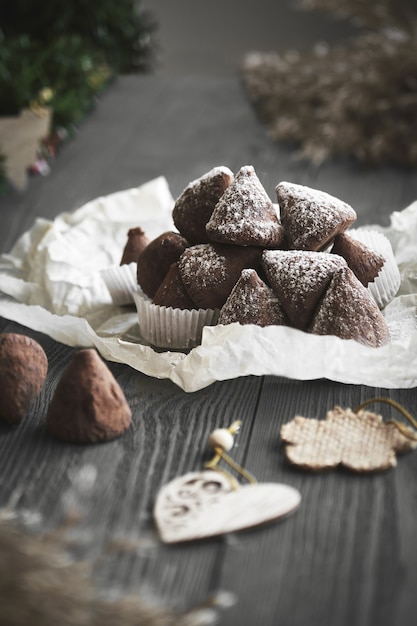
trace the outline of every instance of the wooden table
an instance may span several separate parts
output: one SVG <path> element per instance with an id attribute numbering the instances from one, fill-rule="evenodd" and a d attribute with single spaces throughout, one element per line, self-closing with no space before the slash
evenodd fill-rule
<path id="1" fill-rule="evenodd" d="M 417 511 L 417 453 L 404 455 L 392 471 L 365 476 L 338 470 L 315 474 L 296 470 L 287 464 L 279 434 L 280 426 L 297 414 L 319 418 L 336 405 L 353 408 L 366 399 L 382 395 L 395 399 L 415 413 L 416 389 L 387 390 L 326 381 L 301 382 L 270 377 L 250 377 L 215 383 L 204 390 L 187 394 L 168 381 L 152 379 L 124 365 L 107 363 L 126 394 L 133 413 L 133 426 L 123 438 L 107 444 L 84 446 L 65 445 L 49 438 L 44 430 L 45 409 L 61 374 L 75 350 L 4 318 L 0 323 L 0 332 L 22 332 L 39 340 L 49 358 L 47 383 L 27 419 L 17 428 L 0 427 L 0 505 L 40 514 L 39 530 L 55 528 L 73 508 L 78 508 L 84 517 L 70 533 L 84 559 L 94 559 L 104 554 L 95 570 L 98 587 L 141 594 L 156 604 L 184 611 L 223 591 L 230 592 L 234 605 L 219 611 L 221 625 L 346 626 L 410 626 L 416 623 L 417 550 L 415 546 Z M 385 168 L 368 171 L 345 159 L 317 168 L 294 160 L 290 148 L 272 143 L 251 110 L 237 77 L 150 77 L 122 77 L 107 90 L 94 113 L 81 125 L 78 136 L 64 147 L 47 178 L 32 179 L 26 194 L 13 194 L 0 199 L 0 250 L 7 251 L 38 215 L 49 219 L 98 196 L 137 185 L 163 173 L 175 198 L 187 183 L 215 165 L 225 164 L 235 171 L 243 164 L 252 164 L 272 198 L 276 183 L 285 179 L 327 190 L 352 204 L 358 212 L 358 223 L 388 223 L 391 211 L 400 210 L 417 197 L 417 173 Z M 187 545 L 163 546 L 155 534 L 151 512 L 158 489 L 172 478 L 200 468 L 207 457 L 207 439 L 213 428 L 227 426 L 238 418 L 243 424 L 232 455 L 261 481 L 283 482 L 298 488 L 303 497 L 297 513 L 263 528 Z M 107 545 L 117 539 L 138 543 L 135 550 L 105 552 Z M 80 489 L 80 477 L 93 476 L 98 472 L 90 491 Z M 394 417 L 388 406 L 383 415 Z"/>

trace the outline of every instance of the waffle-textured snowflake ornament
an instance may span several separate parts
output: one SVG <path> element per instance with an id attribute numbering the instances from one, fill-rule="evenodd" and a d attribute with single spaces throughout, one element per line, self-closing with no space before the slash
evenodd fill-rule
<path id="1" fill-rule="evenodd" d="M 343 466 L 357 472 L 368 472 L 384 470 L 394 467 L 397 463 L 396 454 L 409 451 L 417 447 L 416 437 L 412 430 L 404 425 L 401 429 L 393 422 L 385 422 L 380 415 L 362 409 L 356 412 L 349 408 L 345 409 L 337 406 L 328 412 L 324 420 L 313 419 L 297 416 L 282 427 L 280 432 L 282 440 L 286 443 L 286 456 L 292 464 L 315 471 Z"/>

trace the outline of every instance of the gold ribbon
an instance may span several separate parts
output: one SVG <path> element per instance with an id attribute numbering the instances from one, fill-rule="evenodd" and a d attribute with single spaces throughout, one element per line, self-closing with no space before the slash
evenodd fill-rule
<path id="1" fill-rule="evenodd" d="M 395 419 L 389 421 L 386 423 L 392 424 L 406 437 L 414 441 L 417 441 L 417 420 L 399 403 L 387 397 L 375 397 L 367 400 L 361 403 L 354 411 L 356 413 L 373 403 L 382 403 L 389 404 L 401 413 L 411 425 L 414 430 L 411 430 L 409 427 Z"/>
<path id="2" fill-rule="evenodd" d="M 231 473 L 219 467 L 218 463 L 222 460 L 230 466 L 236 472 L 250 483 L 257 483 L 256 479 L 246 470 L 237 463 L 220 447 L 215 447 L 214 450 L 215 454 L 213 458 L 204 465 L 204 467 L 218 472 L 224 475 L 229 481 L 233 489 L 235 490 L 239 488 L 239 482 L 233 477 Z M 237 433 L 240 430 L 241 422 L 239 420 L 232 423 L 226 430 L 233 435 Z"/>

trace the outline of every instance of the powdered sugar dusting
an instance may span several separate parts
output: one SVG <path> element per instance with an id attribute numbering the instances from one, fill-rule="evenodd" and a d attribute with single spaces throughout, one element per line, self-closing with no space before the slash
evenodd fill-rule
<path id="1" fill-rule="evenodd" d="M 197 305 L 202 307 L 221 308 L 238 279 L 242 270 L 246 267 L 256 267 L 260 260 L 260 251 L 252 247 L 242 248 L 218 244 L 198 244 L 187 249 L 180 258 L 178 266 L 182 280 L 191 298 Z"/>
<path id="2" fill-rule="evenodd" d="M 264 251 L 262 261 L 269 283 L 280 300 L 285 311 L 293 325 L 299 328 L 305 328 L 310 321 L 320 298 L 329 284 L 333 275 L 338 268 L 346 265 L 346 261 L 339 256 L 321 252 L 289 250 L 291 251 Z"/>
<path id="3" fill-rule="evenodd" d="M 281 219 L 290 248 L 309 250 L 319 250 L 324 248 L 336 234 L 345 230 L 356 220 L 356 213 L 351 206 L 325 192 L 289 182 L 284 181 L 277 185 L 276 190 L 281 215 Z"/>
<path id="4" fill-rule="evenodd" d="M 389 339 L 389 332 L 386 322 L 377 305 L 367 290 L 348 267 L 343 267 L 336 273 L 316 312 L 310 331 L 317 334 L 334 334 L 344 339 L 354 339 L 361 343 L 377 347 L 386 344 Z"/>
<path id="5" fill-rule="evenodd" d="M 251 269 L 243 269 L 240 278 L 236 284 L 222 309 L 220 313 L 219 320 L 219 324 L 226 324 L 236 322 L 243 324 L 256 324 L 260 326 L 275 325 L 283 325 L 287 322 L 285 314 L 277 298 L 274 293 L 259 277 L 255 270 Z"/>
<path id="6" fill-rule="evenodd" d="M 220 165 L 221 166 L 216 166 L 204 174 L 200 177 L 189 182 L 185 188 L 184 191 L 187 189 L 191 189 L 212 178 L 218 175 L 227 177 L 233 180 L 234 176 L 233 172 L 226 166 Z"/>
<path id="7" fill-rule="evenodd" d="M 289 250 L 291 251 L 264 251 L 263 256 L 263 264 L 269 280 L 273 288 L 280 293 L 284 294 L 286 299 L 295 302 L 306 297 L 307 293 L 317 290 L 324 282 L 328 282 L 336 269 L 345 263 L 344 259 L 335 255 L 318 252 Z"/>
<path id="8" fill-rule="evenodd" d="M 234 176 L 230 169 L 224 166 L 217 166 L 199 178 L 188 184 L 188 185 L 177 199 L 173 208 L 172 215 L 175 226 L 179 231 L 191 244 L 204 243 L 208 242 L 206 230 L 206 225 L 210 218 L 217 203 L 224 193 L 227 187 L 232 183 Z"/>
<path id="9" fill-rule="evenodd" d="M 256 175 L 253 166 L 243 166 L 236 176 L 234 182 L 228 187 L 216 206 L 206 227 L 206 231 L 211 239 L 219 242 L 234 243 L 240 245 L 252 245 L 267 246 L 273 244 L 277 246 L 281 245 L 283 234 L 276 210 Z"/>
<path id="10" fill-rule="evenodd" d="M 212 282 L 214 275 L 219 283 L 226 279 L 226 259 L 224 255 L 219 254 L 215 248 L 210 244 L 198 244 L 186 250 L 187 254 L 183 254 L 179 263 L 180 272 L 183 280 L 189 282 L 192 278 L 199 282 L 201 288 L 204 289 Z"/>

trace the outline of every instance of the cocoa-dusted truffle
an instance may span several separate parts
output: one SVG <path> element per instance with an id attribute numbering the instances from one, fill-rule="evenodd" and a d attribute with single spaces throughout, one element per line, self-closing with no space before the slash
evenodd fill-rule
<path id="1" fill-rule="evenodd" d="M 185 249 L 178 262 L 178 268 L 183 283 L 190 297 L 199 308 L 210 309 L 220 309 L 224 304 L 227 298 L 240 276 L 242 269 L 247 268 L 256 269 L 260 264 L 262 249 L 255 247 L 243 247 L 224 244 L 199 244 Z"/>
<path id="2" fill-rule="evenodd" d="M 71 443 L 94 443 L 108 441 L 120 436 L 131 425 L 131 411 L 121 388 L 106 365 L 99 356 L 95 349 L 88 348 L 77 351 L 59 381 L 48 409 L 46 421 L 48 431 L 57 438 Z"/>
<path id="3" fill-rule="evenodd" d="M 255 324 L 260 326 L 277 325 L 289 325 L 288 319 L 272 289 L 262 281 L 255 270 L 251 269 L 243 269 L 240 277 L 226 301 L 220 312 L 218 324 L 229 324 L 235 322 L 242 324 Z"/>
<path id="4" fill-rule="evenodd" d="M 343 257 L 360 282 L 365 286 L 374 281 L 378 275 L 384 264 L 385 260 L 382 255 L 372 250 L 365 244 L 345 234 L 336 235 L 331 252 Z"/>
<path id="5" fill-rule="evenodd" d="M 172 215 L 175 226 L 178 230 L 191 244 L 204 243 L 209 241 L 206 231 L 206 225 L 211 216 L 215 206 L 233 180 L 234 176 L 231 170 L 224 166 L 217 166 L 199 178 L 189 183 L 188 185 L 176 200 L 173 210 Z"/>
<path id="6" fill-rule="evenodd" d="M 131 262 L 137 263 L 138 257 L 150 242 L 150 240 L 141 227 L 136 227 L 128 230 L 127 239 L 121 258 L 120 265 L 130 264 Z"/>
<path id="7" fill-rule="evenodd" d="M 147 296 L 153 298 L 156 292 L 170 268 L 172 263 L 176 262 L 184 251 L 189 245 L 186 239 L 178 233 L 171 231 L 167 231 L 158 236 L 157 238 L 150 242 L 139 256 L 137 263 L 137 282 Z"/>
<path id="8" fill-rule="evenodd" d="M 330 283 L 334 273 L 339 267 L 347 265 L 342 257 L 320 252 L 291 250 L 287 251 L 267 250 L 263 252 L 262 263 L 268 281 L 283 307 L 293 327 L 305 330 L 310 322 L 313 316 L 318 303 Z"/>
<path id="9" fill-rule="evenodd" d="M 376 230 L 371 230 L 359 229 L 357 230 L 351 230 L 347 233 L 355 242 L 359 242 L 370 250 L 371 257 L 376 253 L 383 260 L 383 264 L 375 277 L 366 284 L 367 288 L 377 303 L 380 310 L 384 309 L 386 305 L 390 303 L 397 293 L 401 285 L 401 274 L 389 239 L 383 233 Z M 365 275 L 361 282 L 366 282 L 370 276 Z"/>
<path id="10" fill-rule="evenodd" d="M 160 306 L 191 310 L 197 308 L 185 289 L 178 270 L 178 264 L 174 262 L 157 291 L 153 299 L 153 303 Z"/>
<path id="11" fill-rule="evenodd" d="M 294 249 L 318 251 L 326 248 L 332 241 L 336 235 L 345 231 L 356 219 L 356 213 L 351 206 L 325 192 L 293 183 L 283 181 L 277 185 L 276 190 L 280 211 L 280 217 L 285 233 L 285 237 L 289 248 Z"/>
<path id="12" fill-rule="evenodd" d="M 321 335 L 335 335 L 343 339 L 353 339 L 363 344 L 375 347 L 384 346 L 389 340 L 389 331 L 386 322 L 375 301 L 368 291 L 356 277 L 350 268 L 346 266 L 339 269 L 334 275 L 330 284 L 317 309 L 309 330 L 310 332 Z"/>
<path id="13" fill-rule="evenodd" d="M 48 362 L 46 354 L 40 344 L 33 339 L 22 334 L 10 333 L 2 333 L 0 337 L 0 418 L 11 424 L 17 424 L 23 420 L 42 389 L 48 369 Z"/>
<path id="14" fill-rule="evenodd" d="M 284 238 L 283 230 L 275 208 L 258 178 L 252 166 L 245 166 L 240 169 L 233 182 L 225 192 L 213 211 L 212 215 L 206 226 L 206 231 L 210 240 L 220 243 L 229 243 L 244 246 L 248 245 L 252 246 L 271 247 L 278 248 L 282 246 Z"/>

